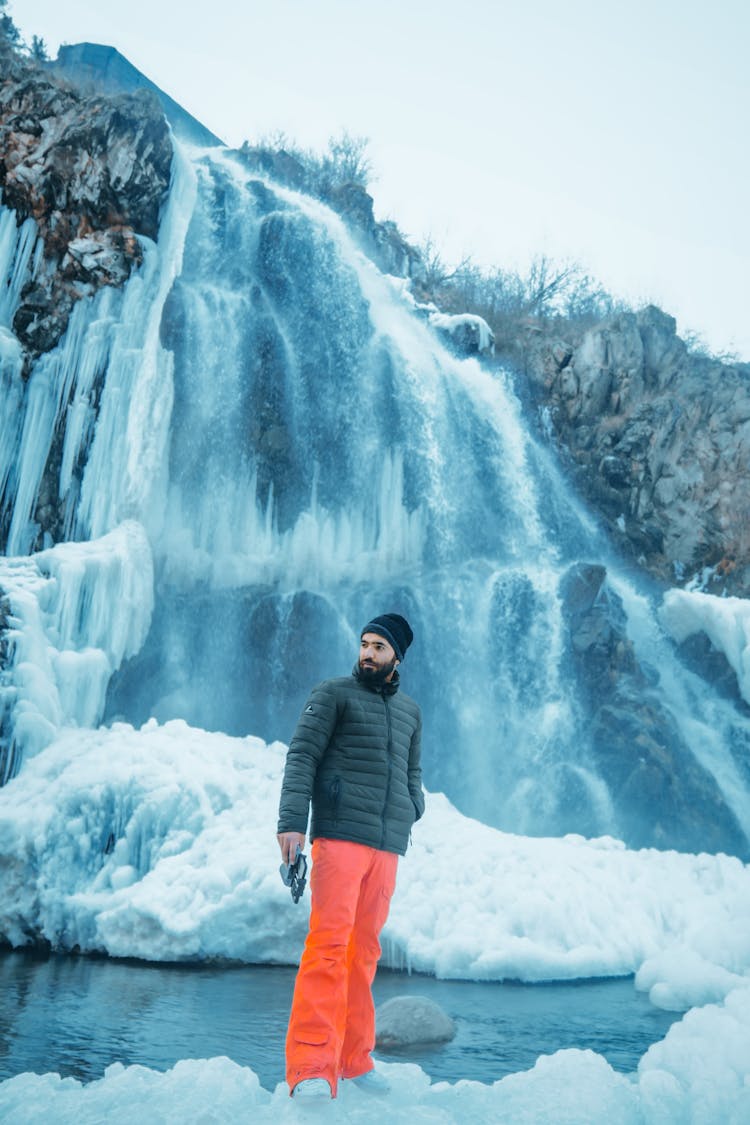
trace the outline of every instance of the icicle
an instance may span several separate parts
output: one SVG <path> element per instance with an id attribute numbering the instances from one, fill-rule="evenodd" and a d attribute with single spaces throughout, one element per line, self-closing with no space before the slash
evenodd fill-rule
<path id="1" fill-rule="evenodd" d="M 17 755 L 32 756 L 44 747 L 62 725 L 95 726 L 101 721 L 108 682 L 123 660 L 139 651 L 147 635 L 153 609 L 153 569 L 149 545 L 142 527 L 130 521 L 97 541 L 61 544 L 27 559 L 0 559 L 0 585 L 10 606 L 11 618 L 7 639 L 10 645 L 9 663 L 4 673 L 4 689 L 0 693 L 6 714 L 10 714 Z"/>
<path id="2" fill-rule="evenodd" d="M 173 166 L 173 180 L 157 246 L 146 246 L 142 269 L 127 284 L 120 324 L 114 338 L 95 433 L 83 480 L 75 530 L 77 536 L 102 536 L 124 518 L 138 518 L 156 535 L 161 529 L 166 488 L 166 463 L 173 396 L 173 357 L 160 343 L 160 325 L 165 302 L 181 267 L 185 237 L 196 194 L 195 176 L 182 150 L 177 146 Z"/>
<path id="3" fill-rule="evenodd" d="M 32 255 L 37 239 L 37 226 L 33 219 L 29 218 L 18 228 L 15 212 L 0 205 L 0 326 L 10 327 L 19 304 L 21 291 L 33 270 L 36 260 L 32 263 Z"/>
<path id="4" fill-rule="evenodd" d="M 73 309 L 65 335 L 59 345 L 38 360 L 29 379 L 19 416 L 18 459 L 10 478 L 14 490 L 8 490 L 5 503 L 14 510 L 8 540 L 8 553 L 18 555 L 29 553 L 37 533 L 33 518 L 37 498 L 58 422 L 72 400 L 74 408 L 88 405 L 94 379 L 102 371 L 108 348 L 107 336 L 116 325 L 116 309 L 122 299 L 121 293 L 106 287 L 93 299 L 79 301 Z M 79 451 L 82 434 L 73 427 L 65 439 L 61 483 L 63 495 L 70 485 L 70 468 Z"/>
<path id="5" fill-rule="evenodd" d="M 23 385 L 21 375 L 23 360 L 21 348 L 15 337 L 4 328 L 0 326 L 0 394 L 3 406 L 0 416 L 0 510 L 6 513 L 12 506 L 12 486 L 11 482 L 16 469 L 22 417 Z"/>

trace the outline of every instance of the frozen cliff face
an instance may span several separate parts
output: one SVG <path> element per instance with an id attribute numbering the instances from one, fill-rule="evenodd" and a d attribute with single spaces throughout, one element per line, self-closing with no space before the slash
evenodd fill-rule
<path id="1" fill-rule="evenodd" d="M 750 535 L 748 531 L 750 471 L 750 368 L 745 364 L 730 365 L 692 352 L 676 334 L 675 320 L 653 306 L 637 312 L 621 314 L 592 328 L 579 339 L 566 340 L 564 325 L 558 337 L 544 336 L 530 352 L 527 369 L 560 444 L 569 452 L 576 485 L 604 516 L 615 539 L 657 577 L 670 581 L 688 579 L 709 566 L 722 587 L 743 594 L 750 590 Z"/>
<path id="2" fill-rule="evenodd" d="M 104 373 L 117 353 L 126 353 L 120 367 L 134 367 L 128 358 L 142 345 L 129 325 L 118 346 L 116 326 L 123 311 L 125 283 L 135 272 L 136 289 L 155 271 L 145 268 L 168 204 L 173 157 L 169 128 L 154 97 L 148 93 L 115 97 L 87 97 L 50 79 L 39 67 L 10 56 L 0 77 L 0 279 L 0 386 L 6 406 L 0 424 L 0 539 L 6 552 L 18 555 L 80 534 L 71 531 L 72 497 L 77 495 L 86 454 L 104 395 Z M 131 381 L 116 392 L 128 403 L 151 414 L 149 425 L 137 424 L 144 441 L 152 440 L 159 423 L 150 405 L 136 395 L 139 370 L 151 370 L 144 356 L 139 367 L 130 372 Z M 159 353 L 158 339 L 143 320 L 142 333 L 152 339 L 151 351 Z M 156 284 L 146 301 L 162 307 Z"/>
<path id="3" fill-rule="evenodd" d="M 49 79 L 40 68 L 9 59 L 0 83 L 0 185 L 4 206 L 14 211 L 18 226 L 29 222 L 27 241 L 33 244 L 11 327 L 24 349 L 26 374 L 31 361 L 54 346 L 65 332 L 74 304 L 103 285 L 121 286 L 142 259 L 141 238 L 156 239 L 160 210 L 169 185 L 172 151 L 168 127 L 156 98 L 146 92 L 112 98 L 88 98 Z"/>

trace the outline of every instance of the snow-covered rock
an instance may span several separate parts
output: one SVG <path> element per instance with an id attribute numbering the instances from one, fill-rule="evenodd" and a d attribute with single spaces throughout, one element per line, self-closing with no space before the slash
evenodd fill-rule
<path id="1" fill-rule="evenodd" d="M 494 354 L 494 336 L 487 322 L 480 316 L 468 313 L 452 315 L 434 311 L 428 315 L 429 322 L 458 354 L 464 356 Z"/>

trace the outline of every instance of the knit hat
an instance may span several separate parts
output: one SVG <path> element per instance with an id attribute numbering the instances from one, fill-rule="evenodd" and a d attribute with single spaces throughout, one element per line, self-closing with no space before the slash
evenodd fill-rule
<path id="1" fill-rule="evenodd" d="M 406 651 L 413 639 L 413 632 L 407 621 L 403 616 L 396 614 L 385 614 L 374 618 L 363 627 L 360 635 L 362 636 L 366 633 L 374 633 L 385 638 L 392 646 L 399 661 L 403 660 Z"/>

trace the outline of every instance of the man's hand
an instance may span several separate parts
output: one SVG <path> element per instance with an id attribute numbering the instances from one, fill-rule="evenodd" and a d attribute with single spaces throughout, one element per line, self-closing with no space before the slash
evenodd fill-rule
<path id="1" fill-rule="evenodd" d="M 304 852 L 305 840 L 305 835 L 294 832 L 285 832 L 277 835 L 283 862 L 288 865 L 294 862 L 297 853 L 297 849 Z"/>

